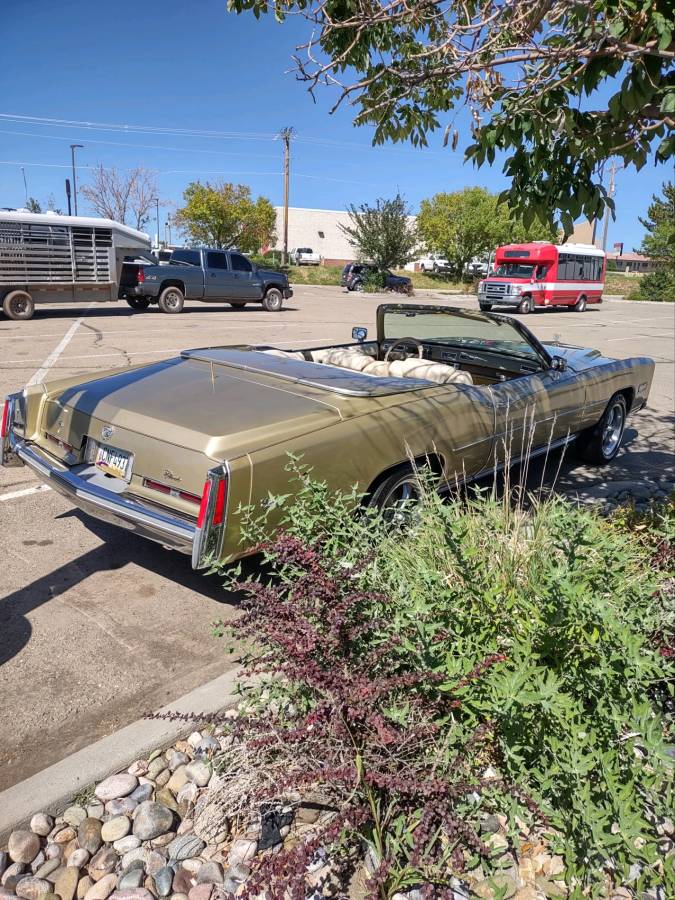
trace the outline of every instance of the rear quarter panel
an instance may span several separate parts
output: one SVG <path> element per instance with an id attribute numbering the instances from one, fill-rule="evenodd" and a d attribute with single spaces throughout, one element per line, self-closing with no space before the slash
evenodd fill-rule
<path id="1" fill-rule="evenodd" d="M 615 360 L 599 357 L 590 365 L 578 372 L 579 382 L 584 386 L 584 400 L 579 423 L 581 428 L 588 428 L 599 421 L 611 397 L 618 392 L 623 392 L 626 397 L 629 411 L 634 407 L 643 405 L 649 394 L 654 373 L 654 362 L 646 357 Z"/>

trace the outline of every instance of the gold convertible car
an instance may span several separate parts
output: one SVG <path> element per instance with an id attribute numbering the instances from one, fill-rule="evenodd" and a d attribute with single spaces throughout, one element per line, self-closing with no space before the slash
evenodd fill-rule
<path id="1" fill-rule="evenodd" d="M 559 344 L 541 344 L 522 324 L 506 316 L 428 305 L 389 304 L 378 307 L 376 340 L 369 340 L 365 328 L 353 328 L 352 344 L 291 350 L 243 345 L 188 350 L 166 361 L 33 386 L 6 398 L 2 427 L 2 462 L 5 466 L 26 464 L 85 513 L 191 555 L 193 568 L 203 567 L 211 557 L 230 560 L 248 552 L 241 540 L 237 508 L 289 490 L 288 453 L 297 455 L 333 488 L 346 490 L 357 484 L 369 503 L 391 513 L 418 490 L 413 461 L 429 461 L 442 486 L 473 479 L 517 461 L 524 453 L 538 454 L 572 440 L 583 457 L 598 464 L 610 461 L 619 451 L 627 414 L 641 409 L 647 401 L 655 365 L 649 358 L 608 359 L 597 351 Z"/>

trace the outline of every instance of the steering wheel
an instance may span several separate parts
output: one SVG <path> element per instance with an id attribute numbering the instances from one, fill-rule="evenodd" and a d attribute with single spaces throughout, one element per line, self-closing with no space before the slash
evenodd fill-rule
<path id="1" fill-rule="evenodd" d="M 424 359 L 424 348 L 422 343 L 417 339 L 413 337 L 403 337 L 396 340 L 391 344 L 386 353 L 384 359 L 385 363 L 389 361 L 389 357 L 393 350 L 400 344 L 412 343 L 416 345 L 419 359 Z"/>

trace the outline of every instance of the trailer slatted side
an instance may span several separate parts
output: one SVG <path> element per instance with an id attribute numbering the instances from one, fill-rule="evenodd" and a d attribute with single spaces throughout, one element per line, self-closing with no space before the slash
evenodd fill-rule
<path id="1" fill-rule="evenodd" d="M 47 225 L 16 221 L 0 221 L 0 284 L 30 283 L 53 284 L 94 283 L 109 283 L 115 278 L 110 266 L 114 264 L 111 251 L 113 244 L 112 230 L 108 228 L 77 226 Z"/>

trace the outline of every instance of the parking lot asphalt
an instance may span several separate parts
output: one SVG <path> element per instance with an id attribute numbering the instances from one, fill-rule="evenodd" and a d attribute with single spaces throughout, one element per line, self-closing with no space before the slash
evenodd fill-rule
<path id="1" fill-rule="evenodd" d="M 218 579 L 191 572 L 188 559 L 79 514 L 61 496 L 39 484 L 28 469 L 0 469 L 0 541 L 3 572 L 0 605 L 0 786 L 1 790 L 226 671 L 235 663 L 221 642 L 211 635 L 211 622 L 236 615 L 237 598 L 226 593 Z M 159 360 L 188 347 L 245 342 L 266 342 L 288 347 L 350 340 L 352 325 L 365 325 L 374 332 L 378 296 L 348 295 L 336 288 L 300 286 L 281 314 L 188 302 L 182 316 L 161 315 L 155 308 L 136 314 L 124 303 L 83 307 L 41 307 L 29 323 L 0 319 L 0 394 L 18 389 L 34 377 L 41 380 Z M 554 487 L 565 493 L 593 499 L 624 482 L 636 485 L 675 481 L 675 305 L 610 300 L 581 314 L 549 310 L 523 319 L 539 338 L 593 347 L 610 356 L 650 355 L 658 364 L 647 410 L 630 420 L 623 451 L 610 467 L 592 470 L 566 455 Z M 419 291 L 415 301 L 476 308 L 476 298 Z"/>

